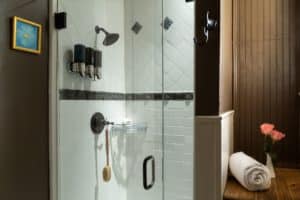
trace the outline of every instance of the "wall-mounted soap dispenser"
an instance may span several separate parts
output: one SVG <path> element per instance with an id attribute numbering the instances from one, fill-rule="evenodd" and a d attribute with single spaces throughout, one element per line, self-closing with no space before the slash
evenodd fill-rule
<path id="1" fill-rule="evenodd" d="M 86 58 L 85 62 L 86 66 L 86 73 L 89 78 L 94 78 L 94 51 L 93 49 L 88 47 L 89 48 L 84 49 L 86 50 Z"/>
<path id="2" fill-rule="evenodd" d="M 86 66 L 85 64 L 86 60 L 86 47 L 84 45 L 80 44 L 76 44 L 74 47 L 74 61 L 71 65 L 71 71 L 74 72 L 81 73 L 79 74 L 83 77 L 85 76 Z"/>
<path id="3" fill-rule="evenodd" d="M 81 44 L 77 44 L 75 45 L 74 46 L 74 61 L 71 63 L 70 68 L 71 72 L 79 73 L 82 77 L 86 77 L 90 78 L 94 80 L 100 80 L 102 77 L 102 52 L 89 47 L 87 47 Z"/>

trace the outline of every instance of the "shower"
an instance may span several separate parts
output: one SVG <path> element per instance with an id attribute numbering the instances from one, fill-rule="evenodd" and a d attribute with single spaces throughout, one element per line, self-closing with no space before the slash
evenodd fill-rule
<path id="1" fill-rule="evenodd" d="M 57 200 L 79 200 L 83 199 L 104 200 L 134 200 L 138 199 L 151 200 L 175 200 L 181 199 L 193 200 L 193 157 L 194 73 L 194 14 L 194 8 L 193 3 L 188 3 L 184 0 L 178 2 L 162 0 L 84 0 L 55 0 L 59 6 L 53 11 L 66 12 L 69 17 L 67 29 L 58 31 L 54 44 L 57 50 L 57 54 L 52 54 L 54 60 L 58 63 L 52 68 L 57 77 L 54 81 L 59 87 L 52 93 L 60 95 L 57 99 L 57 112 L 55 121 L 57 125 L 57 132 L 53 134 L 59 141 L 53 149 L 59 151 L 53 167 L 58 172 L 53 176 L 57 181 Z M 82 54 L 87 53 L 88 61 L 81 59 L 82 65 L 91 66 L 99 66 L 93 74 L 100 74 L 96 82 L 86 76 L 70 75 L 70 71 L 66 70 L 66 64 L 70 63 L 69 54 L 75 44 L 81 44 L 87 48 L 82 48 Z M 91 119 L 95 113 L 102 113 L 104 120 L 115 123 L 104 126 L 96 136 L 91 127 Z M 101 173 L 108 162 L 111 169 L 111 180 L 107 183 Z M 92 50 L 96 51 L 98 55 L 89 56 Z M 89 69 L 81 73 L 89 75 Z M 173 176 L 177 171 L 181 171 L 179 175 Z M 173 25 L 169 29 L 163 25 Z M 87 14 L 82 15 L 78 12 Z"/>
<path id="2" fill-rule="evenodd" d="M 115 33 L 111 33 L 107 32 L 104 28 L 97 26 L 95 27 L 95 31 L 97 35 L 102 31 L 105 35 L 105 37 L 103 43 L 104 46 L 110 46 L 117 42 L 119 38 L 119 34 Z"/>

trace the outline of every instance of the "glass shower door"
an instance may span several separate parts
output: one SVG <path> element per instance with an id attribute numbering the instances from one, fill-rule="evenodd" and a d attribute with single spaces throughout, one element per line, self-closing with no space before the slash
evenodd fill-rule
<path id="1" fill-rule="evenodd" d="M 121 142 L 126 144 L 126 150 L 127 186 L 127 199 L 145 199 L 143 200 L 163 199 L 163 126 L 162 107 L 163 101 L 162 88 L 162 32 L 162 0 L 125 0 L 125 66 L 126 106 L 126 119 L 133 122 L 133 127 L 129 128 L 129 134 L 126 134 Z M 116 139 L 121 139 L 117 135 Z"/>
<path id="2" fill-rule="evenodd" d="M 163 38 L 163 72 L 164 76 L 163 80 L 165 100 L 163 107 L 164 115 L 163 119 L 164 129 L 164 194 L 164 200 L 193 200 L 193 180 L 194 176 L 193 172 L 194 140 L 194 54 L 194 43 L 195 1 L 173 0 L 163 0 L 164 27 Z"/>
<path id="3" fill-rule="evenodd" d="M 162 0 L 58 0 L 58 7 L 57 12 L 67 12 L 67 27 L 57 31 L 57 78 L 59 98 L 58 103 L 58 127 L 57 131 L 58 145 L 58 158 L 57 162 L 58 180 L 57 184 L 58 192 L 58 200 L 110 200 L 114 199 L 123 200 L 141 199 L 152 200 L 163 199 L 163 101 L 162 30 Z M 111 170 L 111 177 L 109 181 L 105 181 L 103 177 L 103 170 L 108 164 Z M 96 124 L 105 125 L 103 130 L 96 127 L 96 134 L 92 126 Z M 96 114 L 98 121 L 93 121 L 91 117 Z M 108 146 L 106 142 L 106 129 L 108 133 Z"/>

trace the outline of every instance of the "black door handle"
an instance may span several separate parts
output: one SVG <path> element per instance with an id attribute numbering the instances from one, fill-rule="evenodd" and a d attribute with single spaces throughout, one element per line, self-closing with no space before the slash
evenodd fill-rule
<path id="1" fill-rule="evenodd" d="M 153 156 L 149 156 L 145 158 L 143 164 L 143 185 L 145 190 L 149 190 L 150 189 L 154 186 L 155 182 L 155 160 Z M 147 165 L 149 161 L 152 161 L 152 179 L 150 184 L 148 184 L 147 171 Z"/>

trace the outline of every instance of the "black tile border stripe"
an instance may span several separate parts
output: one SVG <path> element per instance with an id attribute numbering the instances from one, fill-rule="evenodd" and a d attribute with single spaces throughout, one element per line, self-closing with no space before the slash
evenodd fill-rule
<path id="1" fill-rule="evenodd" d="M 79 90 L 78 90 L 62 89 L 61 91 L 60 89 L 60 94 L 59 96 L 61 100 L 125 100 L 126 97 L 125 94 L 121 93 L 102 92 L 87 91 Z"/>
<path id="2" fill-rule="evenodd" d="M 79 90 L 62 89 L 59 93 L 60 100 L 137 100 L 135 101 L 142 100 L 193 100 L 194 98 L 194 94 L 190 92 L 176 93 L 130 93 L 126 94 L 122 93 L 104 92 L 86 91 Z"/>

